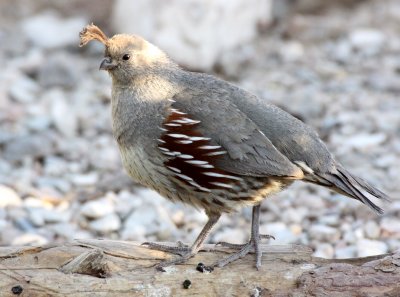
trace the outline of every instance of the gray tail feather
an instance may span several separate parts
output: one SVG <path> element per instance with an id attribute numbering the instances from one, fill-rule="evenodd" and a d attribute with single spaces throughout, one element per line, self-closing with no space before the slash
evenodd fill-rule
<path id="1" fill-rule="evenodd" d="M 345 168 L 337 166 L 337 172 L 333 173 L 314 173 L 318 178 L 322 179 L 319 184 L 333 188 L 333 189 L 350 197 L 358 200 L 367 205 L 379 214 L 383 214 L 384 211 L 378 206 L 371 201 L 363 192 L 364 191 L 377 198 L 386 201 L 390 201 L 390 198 L 386 194 L 379 190 L 375 188 L 363 179 L 356 177 L 349 173 Z"/>

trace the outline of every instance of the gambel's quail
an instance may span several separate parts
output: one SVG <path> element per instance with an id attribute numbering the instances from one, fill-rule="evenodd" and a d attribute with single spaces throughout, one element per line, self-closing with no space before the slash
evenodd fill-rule
<path id="1" fill-rule="evenodd" d="M 324 144 L 313 130 L 302 122 L 275 106 L 269 104 L 250 93 L 227 82 L 210 75 L 185 71 L 172 61 L 160 49 L 138 36 L 121 34 L 108 38 L 99 28 L 92 24 L 85 27 L 80 33 L 81 47 L 93 39 L 105 44 L 105 56 L 99 69 L 108 71 L 112 79 L 112 123 L 114 137 L 118 143 L 124 167 L 132 178 L 172 201 L 182 202 L 205 210 L 209 220 L 191 247 L 180 244 L 174 247 L 152 243 L 145 243 L 149 248 L 173 253 L 179 256 L 172 260 L 161 262 L 158 267 L 185 262 L 199 251 L 211 230 L 222 214 L 232 212 L 244 206 L 253 206 L 251 236 L 249 242 L 242 245 L 222 244 L 239 250 L 228 257 L 214 264 L 221 267 L 244 256 L 251 251 L 255 251 L 257 268 L 261 267 L 260 239 L 271 237 L 259 234 L 260 203 L 265 198 L 286 188 L 296 180 L 314 183 L 363 202 L 379 214 L 383 210 L 369 200 L 368 195 L 381 199 L 388 200 L 387 196 L 362 179 L 350 173 L 334 159 Z"/>

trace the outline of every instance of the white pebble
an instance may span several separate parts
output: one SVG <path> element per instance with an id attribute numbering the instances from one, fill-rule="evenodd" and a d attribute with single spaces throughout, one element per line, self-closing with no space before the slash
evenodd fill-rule
<path id="1" fill-rule="evenodd" d="M 309 231 L 310 236 L 315 239 L 321 241 L 333 242 L 337 241 L 340 237 L 340 231 L 336 228 L 331 227 L 324 225 L 312 225 Z"/>
<path id="2" fill-rule="evenodd" d="M 48 240 L 44 237 L 40 235 L 32 233 L 26 233 L 16 237 L 12 240 L 11 245 L 17 246 L 28 245 L 44 245 L 48 243 Z"/>
<path id="3" fill-rule="evenodd" d="M 388 247 L 386 243 L 379 241 L 375 240 L 364 239 L 357 241 L 357 256 L 360 257 L 364 257 L 383 254 L 388 252 Z"/>
<path id="4" fill-rule="evenodd" d="M 0 185 L 0 208 L 4 208 L 10 206 L 20 206 L 22 203 L 21 199 L 19 196 L 13 189 L 6 186 Z"/>
<path id="5" fill-rule="evenodd" d="M 95 219 L 103 217 L 114 212 L 114 204 L 112 200 L 106 197 L 104 198 L 87 202 L 81 206 L 81 214 L 88 218 L 92 218 Z"/>
<path id="6" fill-rule="evenodd" d="M 106 234 L 115 231 L 119 230 L 121 226 L 121 220 L 116 214 L 112 213 L 108 215 L 96 220 L 90 222 L 89 224 L 89 228 L 94 231 L 98 232 L 102 234 Z"/>

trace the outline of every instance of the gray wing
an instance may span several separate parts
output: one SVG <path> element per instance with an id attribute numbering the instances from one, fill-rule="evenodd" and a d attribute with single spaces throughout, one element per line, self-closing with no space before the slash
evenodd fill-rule
<path id="1" fill-rule="evenodd" d="M 241 175 L 254 176 L 278 176 L 299 179 L 303 177 L 303 172 L 285 156 L 279 152 L 253 121 L 236 107 L 231 101 L 226 98 L 227 94 L 212 92 L 207 93 L 190 89 L 185 90 L 174 96 L 172 106 L 188 114 L 194 119 L 200 121 L 198 128 L 203 135 L 211 138 L 212 142 L 223 147 L 228 153 L 218 160 L 218 167 L 226 171 Z"/>

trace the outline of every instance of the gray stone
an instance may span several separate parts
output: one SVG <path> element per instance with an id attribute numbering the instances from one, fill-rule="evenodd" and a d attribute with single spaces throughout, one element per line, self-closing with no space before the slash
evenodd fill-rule
<path id="1" fill-rule="evenodd" d="M 34 80 L 26 76 L 22 75 L 16 81 L 12 83 L 9 90 L 9 94 L 13 100 L 14 100 L 21 103 L 27 103 L 35 101 L 39 98 L 40 87 L 38 85 Z"/>
<path id="2" fill-rule="evenodd" d="M 315 239 L 321 241 L 333 242 L 337 241 L 340 237 L 340 231 L 336 228 L 331 227 L 324 225 L 319 224 L 319 225 L 312 225 L 309 231 L 310 236 Z"/>
<path id="3" fill-rule="evenodd" d="M 77 117 L 73 108 L 71 108 L 71 103 L 67 99 L 65 93 L 58 89 L 52 89 L 51 91 L 47 92 L 46 96 L 52 98 L 51 110 L 50 112 L 51 118 L 57 129 L 60 132 L 67 137 L 74 137 L 76 134 L 78 126 L 78 121 Z"/>
<path id="4" fill-rule="evenodd" d="M 114 202 L 112 201 L 114 198 L 112 194 L 110 194 L 105 197 L 97 200 L 87 202 L 81 206 L 81 214 L 89 218 L 97 219 L 113 213 L 114 211 Z"/>
<path id="5" fill-rule="evenodd" d="M 37 226 L 42 226 L 45 224 L 50 223 L 48 224 L 56 223 L 65 222 L 69 221 L 70 215 L 68 212 L 64 212 L 56 211 L 55 209 L 39 208 L 33 207 L 35 208 L 30 208 L 28 209 L 29 215 L 29 217 L 33 224 Z"/>
<path id="6" fill-rule="evenodd" d="M 337 248 L 336 247 L 335 254 L 335 258 L 340 259 L 353 258 L 356 256 L 357 248 L 356 246 L 345 246 L 347 247 Z"/>
<path id="7" fill-rule="evenodd" d="M 352 31 L 349 36 L 349 40 L 351 44 L 355 49 L 363 52 L 364 54 L 373 55 L 377 54 L 381 50 L 385 43 L 386 39 L 385 35 L 380 31 L 375 29 L 369 28 L 359 28 Z"/>
<path id="8" fill-rule="evenodd" d="M 76 185 L 77 186 L 91 186 L 95 185 L 98 181 L 98 173 L 96 172 L 90 172 L 92 173 L 82 174 L 77 174 L 71 175 L 70 180 L 71 178 L 72 183 Z"/>
<path id="9" fill-rule="evenodd" d="M 383 218 L 381 222 L 380 221 L 380 226 L 384 232 L 388 232 L 388 233 L 393 235 L 396 234 L 400 237 L 400 219 L 392 217 L 387 217 L 389 218 Z"/>
<path id="10" fill-rule="evenodd" d="M 46 116 L 35 116 L 28 119 L 27 118 L 26 124 L 29 129 L 35 132 L 42 132 L 48 129 L 51 123 L 51 121 L 50 117 Z"/>
<path id="11" fill-rule="evenodd" d="M 374 221 L 368 221 L 364 226 L 364 232 L 367 238 L 373 239 L 377 239 L 380 235 L 380 232 L 381 230 L 378 224 Z M 400 232 L 400 228 L 399 226 L 399 230 Z"/>
<path id="12" fill-rule="evenodd" d="M 298 61 L 302 59 L 304 55 L 304 48 L 302 44 L 296 41 L 290 41 L 282 44 L 280 48 L 280 52 L 279 53 L 284 62 L 291 63 Z"/>
<path id="13" fill-rule="evenodd" d="M 77 33 L 85 26 L 87 22 L 84 18 L 80 17 L 65 19 L 61 18 L 55 11 L 46 11 L 41 14 L 35 15 L 25 19 L 22 23 L 22 28 L 28 39 L 34 43 L 37 46 L 44 48 L 55 48 L 69 46 L 76 46 L 77 42 Z"/>
<path id="14" fill-rule="evenodd" d="M 362 239 L 357 242 L 357 256 L 360 257 L 364 257 L 383 254 L 388 252 L 388 247 L 386 243 L 379 241 L 366 239 Z"/>
<path id="15" fill-rule="evenodd" d="M 272 18 L 270 0 L 230 0 L 228 6 L 225 0 L 207 1 L 188 0 L 184 1 L 175 0 L 166 2 L 155 0 L 138 0 L 134 2 L 127 0 L 117 0 L 114 6 L 112 20 L 115 31 L 139 34 L 149 39 L 164 50 L 179 63 L 195 69 L 210 70 L 221 56 L 226 52 L 250 41 L 257 36 L 257 23 L 269 24 Z"/>
<path id="16" fill-rule="evenodd" d="M 58 87 L 68 88 L 72 88 L 76 86 L 82 74 L 82 69 L 83 63 L 77 57 L 72 55 L 65 52 L 57 52 L 57 53 L 48 57 L 44 62 L 39 69 L 38 76 L 39 84 L 45 88 Z"/>
<path id="17" fill-rule="evenodd" d="M 3 185 L 0 185 L 0 208 L 4 208 L 12 206 L 20 206 L 22 203 L 22 201 L 18 194 L 11 188 Z"/>
<path id="18" fill-rule="evenodd" d="M 213 237 L 213 242 L 217 243 L 220 242 L 225 242 L 237 244 L 242 244 L 247 242 L 249 238 L 247 234 L 242 230 L 236 229 L 226 228 L 222 231 L 217 231 Z"/>
<path id="19" fill-rule="evenodd" d="M 69 223 L 56 223 L 58 224 L 53 224 L 49 226 L 49 229 L 53 231 L 57 236 L 60 236 L 66 239 L 71 240 L 75 238 L 76 234 L 76 227 L 73 225 Z"/>
<path id="20" fill-rule="evenodd" d="M 313 254 L 314 257 L 328 258 L 329 259 L 333 258 L 335 252 L 333 246 L 330 244 L 324 243 L 320 243 L 317 248 Z"/>
<path id="21" fill-rule="evenodd" d="M 89 228 L 94 231 L 103 234 L 105 234 L 119 230 L 121 226 L 121 222 L 119 217 L 116 214 L 112 213 L 95 220 L 90 222 L 89 224 Z"/>
<path id="22" fill-rule="evenodd" d="M 49 133 L 43 133 L 39 134 L 29 135 L 23 136 L 19 136 L 10 141 L 5 145 L 4 153 L 3 157 L 7 160 L 12 161 L 22 160 L 27 157 L 42 157 L 48 155 L 52 153 L 54 149 L 52 135 Z"/>
<path id="23" fill-rule="evenodd" d="M 18 246 L 32 245 L 39 246 L 47 244 L 49 242 L 47 238 L 38 234 L 32 233 L 26 233 L 16 237 L 12 240 L 11 245 Z"/>
<path id="24" fill-rule="evenodd" d="M 295 242 L 298 238 L 286 225 L 286 224 L 279 222 L 275 222 L 277 223 L 269 223 L 264 225 L 264 224 L 260 226 L 260 233 L 262 234 L 266 234 L 271 235 L 275 237 L 275 240 L 271 240 L 269 244 L 287 244 Z"/>

